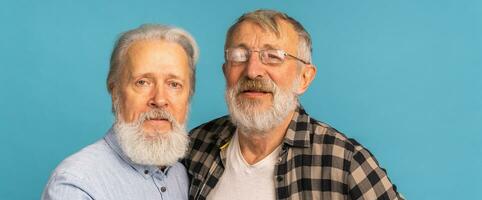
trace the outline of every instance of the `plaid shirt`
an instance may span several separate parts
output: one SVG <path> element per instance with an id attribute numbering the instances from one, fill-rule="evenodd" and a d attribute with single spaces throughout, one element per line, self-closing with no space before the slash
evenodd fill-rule
<path id="1" fill-rule="evenodd" d="M 274 175 L 277 199 L 324 199 L 329 200 L 348 199 L 352 200 L 359 199 L 403 199 L 398 193 L 395 186 L 390 181 L 384 169 L 380 167 L 373 155 L 356 141 L 347 137 L 333 128 L 310 117 L 300 105 L 295 112 L 287 130 L 278 159 Z M 226 160 L 226 147 L 235 131 L 236 127 L 230 120 L 227 115 L 202 125 L 191 131 L 191 139 L 190 152 L 184 161 L 191 180 L 191 186 L 189 192 L 189 199 L 206 199 L 207 195 L 216 185 L 223 173 Z"/>

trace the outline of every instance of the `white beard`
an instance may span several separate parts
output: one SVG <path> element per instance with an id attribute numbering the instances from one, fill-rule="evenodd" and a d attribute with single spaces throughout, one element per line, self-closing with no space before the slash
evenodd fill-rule
<path id="1" fill-rule="evenodd" d="M 120 120 L 116 121 L 114 128 L 118 141 L 124 154 L 128 157 L 135 163 L 143 165 L 170 166 L 176 163 L 180 159 L 184 157 L 187 151 L 189 140 L 184 124 L 179 124 L 167 111 L 163 111 L 171 117 L 167 120 L 171 121 L 172 130 L 166 133 L 157 133 L 157 137 L 147 139 L 147 133 L 144 132 L 142 126 L 143 122 L 149 114 L 149 112 L 143 114 L 139 116 L 138 120 L 132 123 L 125 123 Z"/>
<path id="2" fill-rule="evenodd" d="M 295 110 L 298 105 L 298 96 L 295 92 L 295 88 L 299 85 L 299 79 L 295 80 L 292 87 L 286 90 L 282 90 L 270 79 L 266 79 L 262 85 L 273 94 L 272 105 L 265 110 L 258 107 L 262 105 L 262 101 L 254 100 L 245 99 L 247 100 L 240 99 L 238 95 L 240 94 L 243 80 L 240 80 L 236 86 L 227 89 L 225 95 L 226 100 L 230 114 L 231 119 L 243 135 L 244 134 L 254 134 L 263 136 L 270 130 L 274 128 L 284 121 L 287 116 L 293 111 Z"/>

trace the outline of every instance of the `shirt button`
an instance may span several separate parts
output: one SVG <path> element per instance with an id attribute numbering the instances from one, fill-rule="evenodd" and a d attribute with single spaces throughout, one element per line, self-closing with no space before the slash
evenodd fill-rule
<path id="1" fill-rule="evenodd" d="M 161 186 L 161 192 L 165 192 L 167 189 L 167 188 L 163 186 L 162 188 Z"/>
<path id="2" fill-rule="evenodd" d="M 278 176 L 277 175 L 276 180 L 279 182 L 283 181 L 283 177 L 282 176 Z"/>
<path id="3" fill-rule="evenodd" d="M 144 170 L 144 173 L 147 174 L 150 172 L 148 170 Z"/>

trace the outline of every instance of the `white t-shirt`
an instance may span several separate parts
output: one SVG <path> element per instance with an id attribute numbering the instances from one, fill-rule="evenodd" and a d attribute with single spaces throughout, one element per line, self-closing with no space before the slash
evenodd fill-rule
<path id="1" fill-rule="evenodd" d="M 280 149 L 280 147 L 277 148 L 265 158 L 252 165 L 248 164 L 245 160 L 241 152 L 239 142 L 237 130 L 226 150 L 226 164 L 224 172 L 216 186 L 212 189 L 207 197 L 207 200 L 248 200 L 246 199 L 253 200 L 257 199 L 264 200 L 275 199 L 276 197 L 275 193 L 274 170 Z"/>

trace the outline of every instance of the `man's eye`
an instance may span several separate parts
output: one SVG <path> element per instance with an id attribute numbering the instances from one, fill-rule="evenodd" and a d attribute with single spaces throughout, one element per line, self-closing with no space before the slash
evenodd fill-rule
<path id="1" fill-rule="evenodd" d="M 281 59 L 279 55 L 278 57 L 278 54 L 275 54 L 269 53 L 268 56 L 269 59 Z"/>
<path id="2" fill-rule="evenodd" d="M 247 50 L 240 48 L 229 49 L 226 59 L 227 57 L 227 61 L 238 62 L 243 62 L 247 61 L 248 56 L 249 52 Z"/>
<path id="3" fill-rule="evenodd" d="M 182 88 L 182 85 L 180 83 L 176 82 L 172 82 L 168 83 L 169 87 L 178 89 L 176 88 Z"/>
<path id="4" fill-rule="evenodd" d="M 136 81 L 136 85 L 141 86 L 148 86 L 149 84 L 150 83 L 146 80 L 143 79 Z"/>

